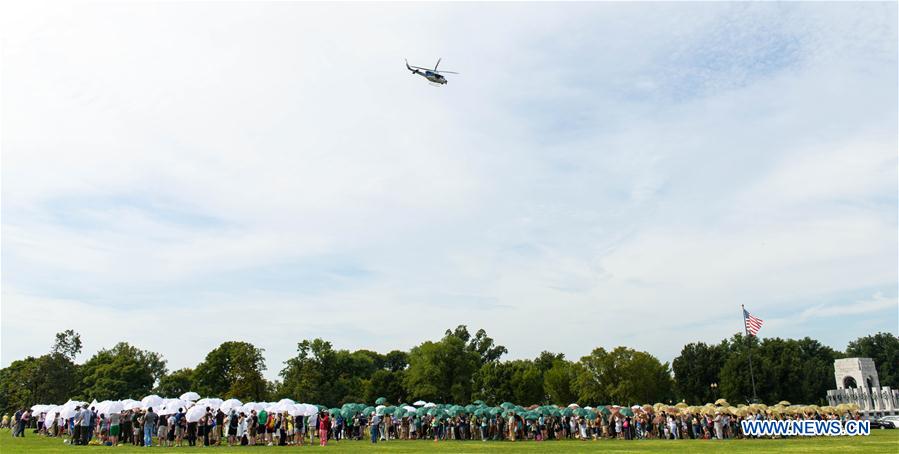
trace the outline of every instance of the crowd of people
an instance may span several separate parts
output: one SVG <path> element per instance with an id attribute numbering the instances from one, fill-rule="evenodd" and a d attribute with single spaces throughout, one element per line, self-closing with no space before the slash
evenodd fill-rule
<path id="1" fill-rule="evenodd" d="M 726 402 L 699 407 L 660 404 L 628 407 L 580 407 L 574 404 L 566 408 L 556 406 L 533 406 L 524 408 L 510 404 L 504 407 L 477 406 L 435 406 L 397 414 L 393 407 L 361 407 L 361 404 L 347 404 L 343 409 L 328 409 L 304 404 L 289 407 L 301 411 L 281 411 L 284 406 L 267 405 L 223 409 L 218 400 L 205 407 L 202 402 L 190 408 L 190 418 L 186 407 L 160 414 L 152 407 L 115 410 L 109 414 L 85 402 L 64 413 L 23 409 L 11 416 L 3 416 L 2 425 L 12 429 L 12 436 L 24 437 L 28 428 L 43 436 L 58 437 L 73 445 L 101 444 L 115 446 L 124 443 L 136 446 L 267 445 L 268 446 L 318 444 L 324 446 L 330 441 L 369 439 L 371 443 L 396 440 L 444 440 L 510 441 L 587 440 L 613 439 L 741 439 L 740 421 L 747 419 L 817 419 L 817 420 L 860 418 L 855 408 L 780 405 L 769 407 L 759 404 L 731 408 Z M 302 405 L 318 410 L 302 412 Z"/>

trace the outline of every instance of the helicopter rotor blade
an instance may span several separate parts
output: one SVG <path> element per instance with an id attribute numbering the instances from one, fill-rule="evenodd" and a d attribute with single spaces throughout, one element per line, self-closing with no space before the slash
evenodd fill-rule
<path id="1" fill-rule="evenodd" d="M 436 64 L 435 65 L 434 71 L 436 72 L 439 65 L 439 62 L 440 64 L 442 58 L 438 58 L 438 60 Z"/>
<path id="2" fill-rule="evenodd" d="M 438 72 L 441 74 L 445 73 L 452 74 L 459 74 L 461 73 L 451 71 L 447 71 L 443 70 Z"/>

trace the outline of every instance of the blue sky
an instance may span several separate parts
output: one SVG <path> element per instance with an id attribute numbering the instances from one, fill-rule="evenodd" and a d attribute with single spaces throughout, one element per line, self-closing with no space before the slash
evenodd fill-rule
<path id="1" fill-rule="evenodd" d="M 598 346 L 630 345 L 670 361 L 687 342 L 719 340 L 741 330 L 740 303 L 765 321 L 763 336 L 815 337 L 840 350 L 853 338 L 881 331 L 897 332 L 899 275 L 897 233 L 897 8 L 895 3 L 691 4 L 420 4 L 162 3 L 33 5 L 4 5 L 2 81 L 2 364 L 47 351 L 54 333 L 72 327 L 83 335 L 86 356 L 122 340 L 165 354 L 171 369 L 194 365 L 223 340 L 247 340 L 265 349 L 270 378 L 275 376 L 301 339 L 323 336 L 341 348 L 406 349 L 459 324 L 485 329 L 518 359 L 551 349 L 576 359 Z M 406 72 L 402 61 L 429 67 L 440 56 L 441 68 L 461 72 L 439 89 Z"/>

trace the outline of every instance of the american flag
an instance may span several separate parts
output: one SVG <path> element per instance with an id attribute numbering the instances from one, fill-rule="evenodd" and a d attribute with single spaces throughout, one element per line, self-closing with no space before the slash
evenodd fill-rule
<path id="1" fill-rule="evenodd" d="M 763 320 L 751 315 L 751 314 L 743 308 L 744 316 L 744 320 L 746 331 L 751 335 L 756 336 L 758 332 L 762 326 Z"/>

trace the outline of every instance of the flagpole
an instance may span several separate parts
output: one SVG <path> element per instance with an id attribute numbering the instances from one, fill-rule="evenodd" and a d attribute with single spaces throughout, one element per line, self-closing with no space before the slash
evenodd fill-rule
<path id="1" fill-rule="evenodd" d="M 752 403 L 756 403 L 757 399 L 753 368 L 752 362 L 751 347 L 751 336 L 748 332 L 748 328 L 746 322 L 746 313 L 744 305 L 741 304 L 742 313 L 744 322 L 744 332 L 746 335 L 749 345 L 748 351 L 749 357 L 749 365 L 751 378 L 752 390 Z"/>

